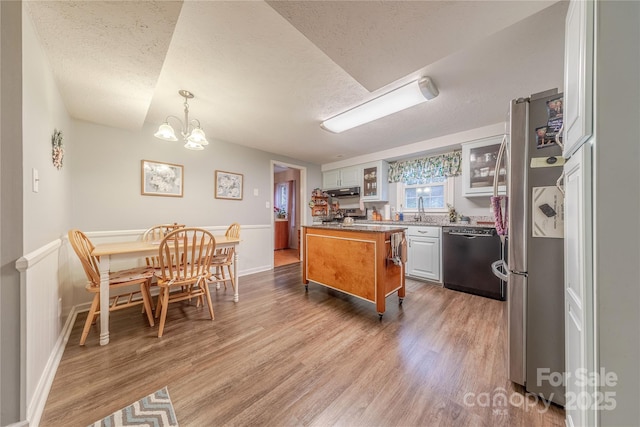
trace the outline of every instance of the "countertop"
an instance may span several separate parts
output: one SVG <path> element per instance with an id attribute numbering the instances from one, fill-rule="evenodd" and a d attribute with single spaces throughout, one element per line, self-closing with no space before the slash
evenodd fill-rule
<path id="1" fill-rule="evenodd" d="M 363 220 L 359 220 L 355 222 L 358 224 L 368 224 L 384 226 L 401 225 L 406 227 L 411 226 L 426 226 L 441 227 L 445 226 L 464 227 L 494 228 L 496 227 L 492 224 L 479 224 L 473 220 L 469 223 L 464 223 L 458 222 L 452 223 L 448 221 L 434 221 L 436 222 L 428 221 L 379 221 Z"/>
<path id="2" fill-rule="evenodd" d="M 426 215 L 423 221 L 415 221 L 412 214 L 405 214 L 406 221 L 385 220 L 377 221 L 362 219 L 356 219 L 355 224 L 367 224 L 383 226 L 394 226 L 398 225 L 406 227 L 413 226 L 429 226 L 440 227 L 444 226 L 467 227 L 472 227 L 495 228 L 494 222 L 492 216 L 470 216 L 469 224 L 458 221 L 454 223 L 449 222 L 447 215 Z"/>
<path id="3" fill-rule="evenodd" d="M 391 222 L 374 222 L 372 221 L 367 223 L 359 222 L 353 225 L 346 225 L 339 223 L 329 223 L 309 225 L 306 225 L 302 227 L 335 230 L 345 231 L 364 232 L 398 232 L 406 230 L 406 227 L 399 226 L 398 224 L 391 224 Z"/>

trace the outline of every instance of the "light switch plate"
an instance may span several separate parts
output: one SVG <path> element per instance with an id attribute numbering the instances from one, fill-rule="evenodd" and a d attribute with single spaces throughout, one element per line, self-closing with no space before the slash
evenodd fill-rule
<path id="1" fill-rule="evenodd" d="M 270 207 L 270 202 L 268 201 L 267 200 L 266 204 L 265 204 L 267 209 L 271 208 Z"/>

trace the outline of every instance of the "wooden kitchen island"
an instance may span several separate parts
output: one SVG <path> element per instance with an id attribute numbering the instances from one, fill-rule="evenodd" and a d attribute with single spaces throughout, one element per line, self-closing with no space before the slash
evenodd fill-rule
<path id="1" fill-rule="evenodd" d="M 405 227 L 399 226 L 323 224 L 303 226 L 302 238 L 303 242 L 303 282 L 307 290 L 309 281 L 355 296 L 375 304 L 380 319 L 385 311 L 386 297 L 397 291 L 400 305 L 405 295 L 405 278 L 404 263 L 406 259 L 406 246 L 404 236 Z M 392 242 L 400 247 L 400 251 L 393 251 Z"/>

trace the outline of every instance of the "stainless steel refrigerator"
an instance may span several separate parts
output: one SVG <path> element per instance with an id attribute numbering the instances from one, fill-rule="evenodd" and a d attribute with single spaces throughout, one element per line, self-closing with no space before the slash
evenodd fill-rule
<path id="1" fill-rule="evenodd" d="M 503 272 L 506 272 L 508 318 L 509 380 L 525 386 L 526 390 L 564 406 L 564 387 L 557 375 L 564 373 L 564 324 L 563 217 L 564 213 L 562 192 L 556 186 L 563 164 L 562 151 L 554 136 L 562 122 L 562 99 L 556 89 L 511 101 L 509 137 L 504 139 L 507 173 L 508 224 Z"/>

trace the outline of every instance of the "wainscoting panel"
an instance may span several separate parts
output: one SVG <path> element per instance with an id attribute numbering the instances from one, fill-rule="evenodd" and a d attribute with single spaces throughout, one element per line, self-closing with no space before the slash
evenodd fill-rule
<path id="1" fill-rule="evenodd" d="M 23 362 L 21 376 L 21 406 L 28 420 L 32 420 L 36 408 L 40 403 L 43 408 L 54 375 L 49 373 L 51 367 L 56 364 L 55 359 L 58 352 L 56 348 L 62 327 L 61 322 L 61 299 L 59 295 L 60 286 L 58 273 L 59 267 L 59 251 L 62 242 L 58 239 L 20 258 L 16 263 L 16 267 L 21 273 L 21 335 L 22 339 L 21 352 Z"/>

